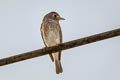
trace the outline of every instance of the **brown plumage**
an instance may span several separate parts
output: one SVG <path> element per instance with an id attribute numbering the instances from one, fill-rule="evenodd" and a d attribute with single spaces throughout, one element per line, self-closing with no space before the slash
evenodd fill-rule
<path id="1" fill-rule="evenodd" d="M 59 24 L 59 20 L 64 20 L 64 18 L 61 18 L 59 14 L 56 12 L 51 12 L 46 15 L 44 17 L 41 27 L 41 32 L 42 38 L 46 47 L 52 46 L 62 43 L 62 34 L 61 29 Z M 61 51 L 55 53 L 49 54 L 53 62 L 55 62 L 56 72 L 58 74 L 63 72 L 60 60 L 61 58 Z"/>

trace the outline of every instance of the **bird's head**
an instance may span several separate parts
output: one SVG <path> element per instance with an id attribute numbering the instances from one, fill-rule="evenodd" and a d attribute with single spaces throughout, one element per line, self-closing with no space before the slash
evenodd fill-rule
<path id="1" fill-rule="evenodd" d="M 47 20 L 49 19 L 57 21 L 62 20 L 66 20 L 64 18 L 60 17 L 60 15 L 56 12 L 52 12 L 48 13 L 47 15 L 45 15 L 44 19 L 48 19 Z"/>

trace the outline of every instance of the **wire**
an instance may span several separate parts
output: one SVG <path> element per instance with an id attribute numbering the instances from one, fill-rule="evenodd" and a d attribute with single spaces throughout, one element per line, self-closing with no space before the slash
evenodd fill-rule
<path id="1" fill-rule="evenodd" d="M 71 41 L 56 45 L 57 46 L 47 47 L 40 49 L 32 51 L 17 55 L 1 59 L 0 60 L 0 66 L 2 66 L 17 62 L 29 59 L 36 57 L 41 56 L 52 53 L 53 52 L 55 52 L 68 49 L 73 48 L 79 46 L 80 46 L 91 43 L 99 41 L 110 38 L 117 36 L 120 36 L 120 28 L 118 29 L 113 30 L 98 34 L 90 36 L 83 38 L 82 38 L 75 40 Z"/>

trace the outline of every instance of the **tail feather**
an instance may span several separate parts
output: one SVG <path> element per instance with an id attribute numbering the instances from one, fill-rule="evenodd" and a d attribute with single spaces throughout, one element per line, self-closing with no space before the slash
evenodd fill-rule
<path id="1" fill-rule="evenodd" d="M 58 74 L 63 72 L 62 65 L 61 67 L 61 62 L 59 60 L 55 60 L 56 73 Z"/>

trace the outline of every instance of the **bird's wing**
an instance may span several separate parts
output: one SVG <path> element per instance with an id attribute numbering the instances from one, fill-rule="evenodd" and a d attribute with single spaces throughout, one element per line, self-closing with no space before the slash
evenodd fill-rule
<path id="1" fill-rule="evenodd" d="M 44 36 L 44 22 L 43 24 L 42 22 L 41 27 L 40 29 L 42 38 L 45 45 L 47 48 L 47 46 Z M 52 55 L 53 54 L 49 54 L 50 57 L 53 63 L 54 59 Z"/>

